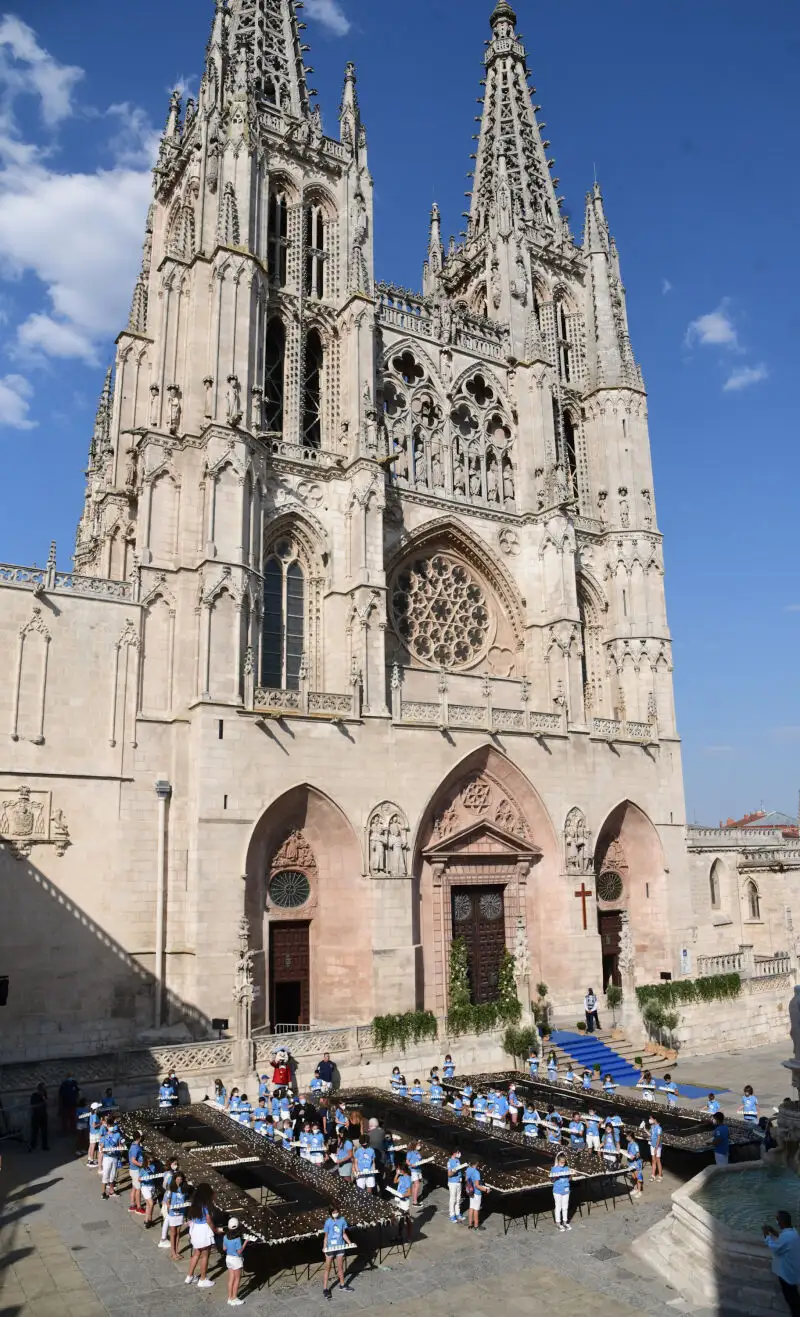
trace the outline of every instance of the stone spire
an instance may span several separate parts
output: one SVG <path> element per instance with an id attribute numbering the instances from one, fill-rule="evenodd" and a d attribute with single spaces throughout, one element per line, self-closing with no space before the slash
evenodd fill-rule
<path id="1" fill-rule="evenodd" d="M 427 259 L 423 271 L 423 291 L 426 296 L 432 295 L 435 291 L 444 265 L 444 251 L 441 235 L 441 218 L 439 206 L 434 201 L 431 212 L 429 243 Z"/>
<path id="2" fill-rule="evenodd" d="M 356 66 L 352 63 L 347 63 L 345 70 L 345 80 L 340 111 L 340 141 L 352 151 L 358 150 L 361 138 L 365 136 L 360 113 L 360 109 L 356 84 Z"/>
<path id="3" fill-rule="evenodd" d="M 257 102 L 265 106 L 272 105 L 297 118 L 309 118 L 312 114 L 309 97 L 313 94 L 307 86 L 306 75 L 314 70 L 304 66 L 304 54 L 309 48 L 301 43 L 300 32 L 305 25 L 298 23 L 294 0 L 231 0 L 227 10 L 228 20 L 227 44 L 229 85 L 238 92 L 245 89 L 252 92 Z"/>
<path id="4" fill-rule="evenodd" d="M 112 393 L 112 374 L 113 368 L 109 367 L 105 377 L 104 385 L 99 399 L 92 439 L 90 449 L 90 466 L 99 459 L 102 459 L 110 444 Z"/>
<path id="5" fill-rule="evenodd" d="M 592 192 L 587 194 L 583 246 L 589 277 L 589 299 L 587 321 L 587 364 L 590 387 L 612 387 L 620 385 L 637 388 L 643 387 L 641 372 L 634 360 L 628 329 L 625 294 L 616 246 L 610 235 L 599 184 L 595 183 Z"/>
<path id="6" fill-rule="evenodd" d="M 543 141 L 527 81 L 528 73 L 525 47 L 515 33 L 516 14 L 507 0 L 499 0 L 490 18 L 492 33 L 484 59 L 486 73 L 482 115 L 469 220 L 468 238 L 475 238 L 492 228 L 495 214 L 498 227 L 508 229 L 518 220 L 552 238 L 562 227 L 551 168 L 555 161 L 548 161 L 546 153 L 547 142 Z"/>

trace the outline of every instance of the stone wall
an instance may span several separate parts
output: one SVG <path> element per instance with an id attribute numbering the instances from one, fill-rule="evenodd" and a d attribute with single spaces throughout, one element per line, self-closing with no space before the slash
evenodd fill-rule
<path id="1" fill-rule="evenodd" d="M 744 981 L 740 996 L 732 1000 L 695 1003 L 676 1007 L 681 1020 L 673 1035 L 680 1050 L 689 1054 L 724 1051 L 734 1048 L 756 1047 L 786 1040 L 788 1004 L 792 996 L 793 980 L 789 974 L 776 978 Z"/>

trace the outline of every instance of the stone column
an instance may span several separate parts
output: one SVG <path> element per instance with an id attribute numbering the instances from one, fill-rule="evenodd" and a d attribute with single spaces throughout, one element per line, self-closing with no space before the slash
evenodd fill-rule
<path id="1" fill-rule="evenodd" d="M 252 1038 L 252 1006 L 254 998 L 253 969 L 254 954 L 250 949 L 250 926 L 248 918 L 243 914 L 239 925 L 237 957 L 233 998 L 236 1004 L 236 1016 L 232 1060 L 235 1073 L 242 1076 L 252 1073 L 255 1063 L 255 1050 Z"/>
<path id="2" fill-rule="evenodd" d="M 166 848 L 167 836 L 167 810 L 172 791 L 172 785 L 164 779 L 160 779 L 155 782 L 155 790 L 158 802 L 157 841 L 157 880 L 154 982 L 154 1009 L 153 1024 L 156 1029 L 161 1027 L 163 1016 L 165 953 L 164 940 L 165 932 L 167 858 Z"/>

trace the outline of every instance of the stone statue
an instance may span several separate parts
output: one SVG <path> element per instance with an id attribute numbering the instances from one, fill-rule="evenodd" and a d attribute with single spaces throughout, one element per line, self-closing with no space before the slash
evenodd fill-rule
<path id="1" fill-rule="evenodd" d="M 626 977 L 632 976 L 635 968 L 635 953 L 628 911 L 622 911 L 620 916 L 621 920 L 619 962 L 619 969 L 621 974 Z"/>
<path id="2" fill-rule="evenodd" d="M 150 424 L 154 427 L 158 427 L 160 416 L 160 390 L 158 384 L 154 383 L 150 387 Z"/>
<path id="3" fill-rule="evenodd" d="M 182 410 L 180 388 L 174 384 L 169 386 L 167 390 L 168 396 L 167 410 L 168 416 L 168 427 L 170 435 L 177 435 L 179 430 Z"/>
<path id="4" fill-rule="evenodd" d="M 457 456 L 454 471 L 454 491 L 456 495 L 464 497 L 466 493 L 464 466 L 464 460 L 459 456 Z"/>
<path id="5" fill-rule="evenodd" d="M 205 391 L 205 401 L 204 414 L 207 419 L 213 418 L 213 396 L 214 378 L 210 376 L 206 376 L 203 380 L 203 384 Z"/>
<path id="6" fill-rule="evenodd" d="M 227 418 L 230 426 L 238 426 L 242 419 L 241 396 L 241 387 L 237 376 L 233 374 L 228 377 L 226 398 L 227 408 Z"/>
<path id="7" fill-rule="evenodd" d="M 373 873 L 387 873 L 387 843 L 388 839 L 387 830 L 381 818 L 376 818 L 373 822 L 370 831 L 370 868 Z"/>
<path id="8" fill-rule="evenodd" d="M 388 830 L 388 870 L 391 877 L 405 877 L 407 872 L 406 853 L 406 846 L 401 825 L 396 815 L 390 822 Z"/>
<path id="9" fill-rule="evenodd" d="M 590 835 L 583 812 L 576 807 L 571 810 L 567 817 L 565 825 L 565 855 L 567 872 L 579 874 L 588 873 L 591 867 L 590 842 Z"/>
<path id="10" fill-rule="evenodd" d="M 503 496 L 506 503 L 513 502 L 515 497 L 514 473 L 512 463 L 506 458 L 503 464 Z"/>
<path id="11" fill-rule="evenodd" d="M 481 474 L 480 469 L 479 460 L 476 456 L 470 462 L 469 490 L 472 497 L 479 497 L 481 493 Z"/>
<path id="12" fill-rule="evenodd" d="M 499 502 L 499 482 L 496 463 L 492 462 L 487 468 L 487 493 L 488 501 L 495 503 Z"/>

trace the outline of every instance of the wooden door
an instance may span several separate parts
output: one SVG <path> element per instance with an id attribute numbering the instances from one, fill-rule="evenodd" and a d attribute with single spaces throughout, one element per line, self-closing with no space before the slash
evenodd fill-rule
<path id="1" fill-rule="evenodd" d="M 601 939 L 603 974 L 603 989 L 611 982 L 618 986 L 622 986 L 619 964 L 622 920 L 620 911 L 598 911 L 598 929 Z"/>
<path id="2" fill-rule="evenodd" d="M 270 1021 L 272 1026 L 285 1025 L 300 1026 L 310 1024 L 310 975 L 309 924 L 305 922 L 278 921 L 270 924 L 269 949 L 270 993 Z"/>
<path id="3" fill-rule="evenodd" d="M 452 916 L 453 938 L 462 937 L 466 943 L 472 1001 L 477 1004 L 496 1000 L 501 962 L 505 946 L 504 888 L 500 886 L 484 887 L 468 886 L 452 888 Z"/>

